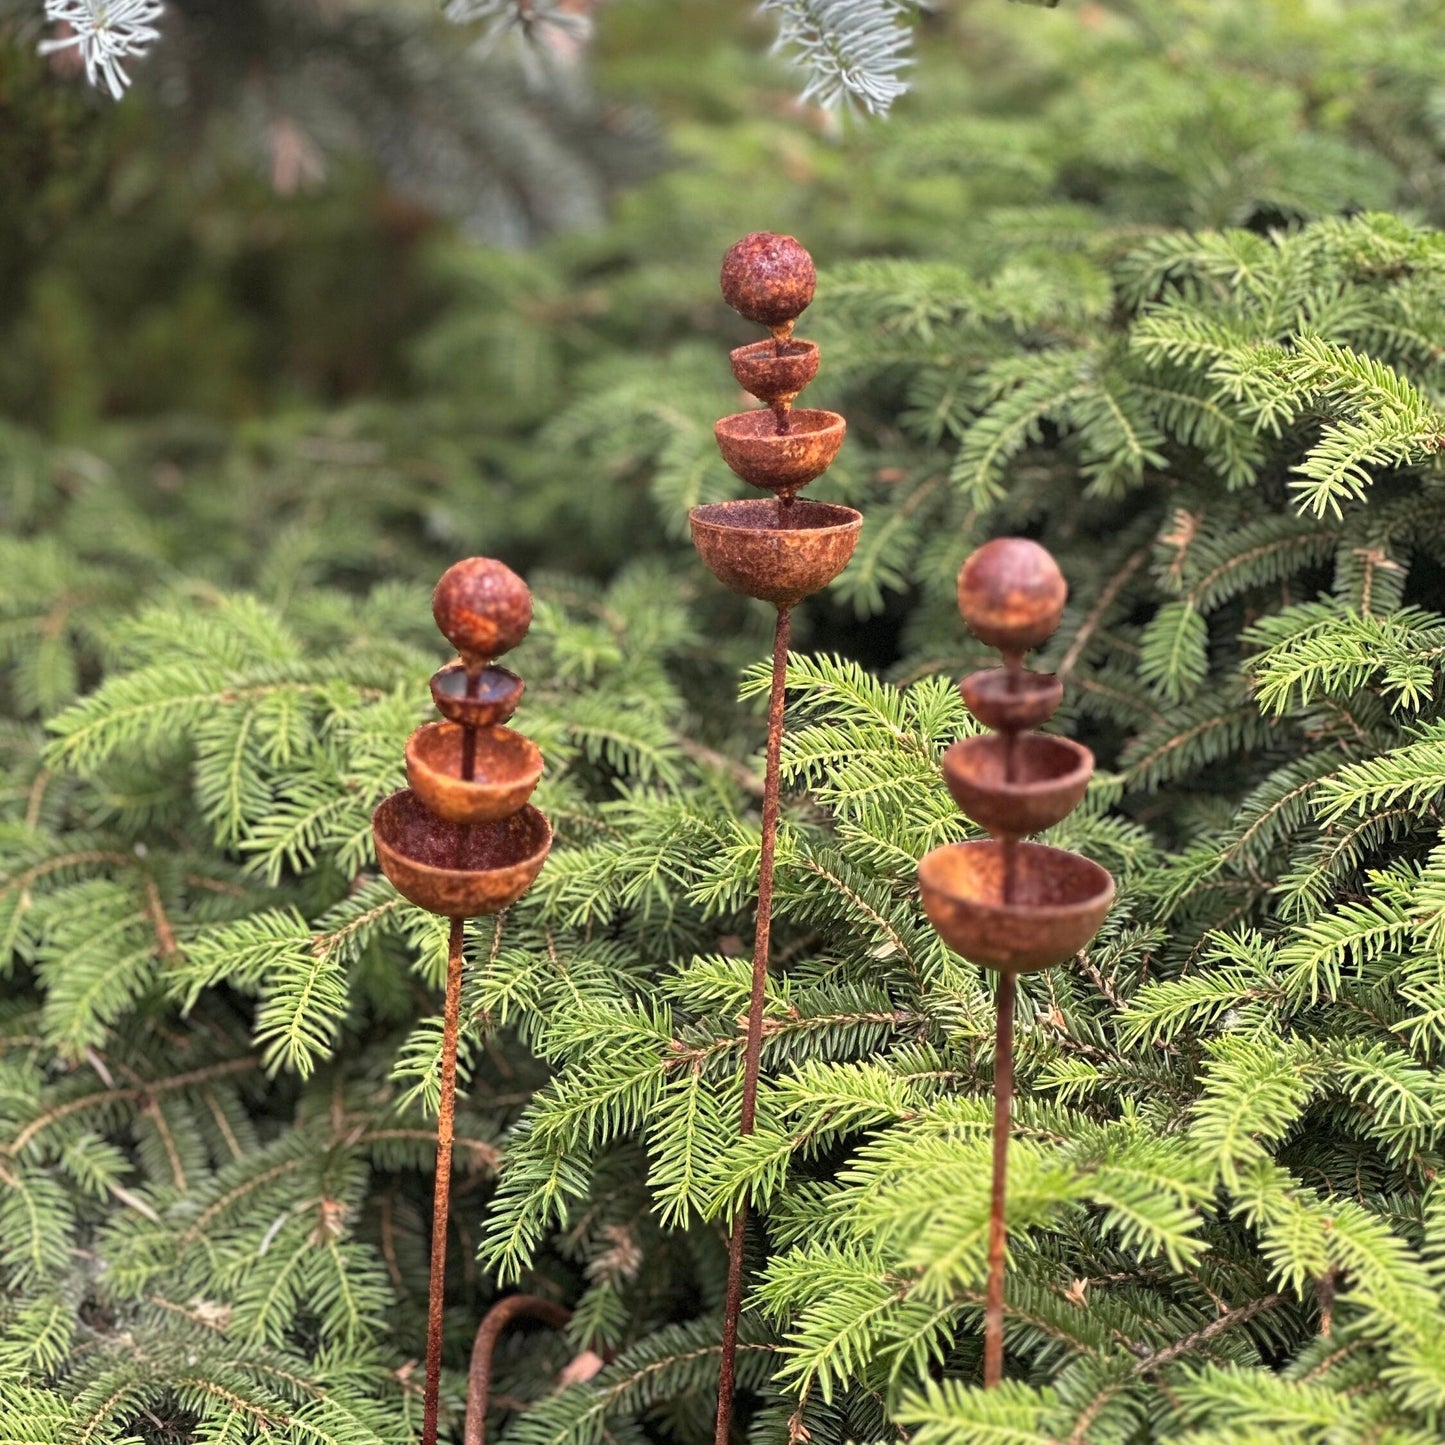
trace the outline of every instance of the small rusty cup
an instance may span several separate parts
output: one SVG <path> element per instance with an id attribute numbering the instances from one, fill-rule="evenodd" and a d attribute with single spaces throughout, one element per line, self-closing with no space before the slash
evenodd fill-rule
<path id="1" fill-rule="evenodd" d="M 1093 771 L 1094 759 L 1090 750 L 1071 739 L 1031 732 L 1013 738 L 991 734 L 965 738 L 953 744 L 943 756 L 943 777 L 956 803 L 967 817 L 994 835 L 1017 837 L 1028 836 L 1052 827 L 1071 813 L 1083 797 Z M 1010 743 L 1013 750 L 1013 780 L 1007 779 Z"/>
<path id="2" fill-rule="evenodd" d="M 413 790 L 423 803 L 445 821 L 461 824 L 478 823 L 503 818 L 526 804 L 543 773 L 543 757 L 535 744 L 519 733 L 505 727 L 478 728 L 474 735 L 474 768 L 472 780 L 464 780 L 461 772 L 466 731 L 457 723 L 443 722 L 424 725 L 411 734 L 405 748 L 407 776 Z"/>
<path id="3" fill-rule="evenodd" d="M 731 469 L 746 482 L 764 489 L 790 495 L 822 474 L 832 464 L 844 440 L 847 425 L 842 415 L 819 409 L 795 409 L 788 414 L 788 430 L 779 432 L 777 418 L 769 408 L 722 417 L 715 424 L 715 434 L 721 453 Z"/>
<path id="4" fill-rule="evenodd" d="M 457 662 L 441 668 L 431 677 L 430 688 L 434 704 L 444 717 L 455 723 L 482 728 L 504 723 L 515 713 L 525 689 L 524 681 L 513 672 L 495 665 L 480 669 L 472 696 L 468 696 L 468 671 L 463 663 Z"/>
<path id="5" fill-rule="evenodd" d="M 1052 716 L 1062 701 L 1063 683 L 1057 676 L 1020 669 L 1013 670 L 998 668 L 972 673 L 961 680 L 959 690 L 965 704 L 981 724 L 992 729 L 1004 731 L 1019 731 L 1038 727 Z"/>
<path id="6" fill-rule="evenodd" d="M 410 901 L 427 911 L 451 918 L 486 916 L 502 911 L 525 893 L 537 876 L 550 849 L 553 833 L 545 816 L 529 804 L 502 820 L 472 825 L 457 825 L 436 817 L 409 787 L 386 797 L 373 814 L 373 831 L 379 863 L 388 879 Z"/>
<path id="7" fill-rule="evenodd" d="M 1047 968 L 1072 958 L 1093 938 L 1107 913 L 1115 893 L 1113 878 L 1100 865 L 1068 851 L 1032 843 L 1007 844 L 993 839 L 947 845 L 927 853 L 918 867 L 924 910 L 943 940 L 957 953 L 982 967 L 1014 974 Z M 1005 847 L 1016 848 L 1014 901 L 1003 903 Z"/>
<path id="8" fill-rule="evenodd" d="M 743 389 L 769 405 L 790 402 L 813 381 L 819 368 L 819 350 L 815 342 L 803 340 L 774 341 L 763 340 L 734 349 L 729 356 L 735 378 Z"/>
<path id="9" fill-rule="evenodd" d="M 798 499 L 785 506 L 769 499 L 744 499 L 695 507 L 689 517 L 694 545 L 708 569 L 729 589 L 786 608 L 823 589 L 846 568 L 856 546 L 863 520 L 859 511 L 843 506 Z"/>

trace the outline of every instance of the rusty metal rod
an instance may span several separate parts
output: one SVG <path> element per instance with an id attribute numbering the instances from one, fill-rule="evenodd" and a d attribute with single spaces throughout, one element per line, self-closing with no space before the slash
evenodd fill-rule
<path id="1" fill-rule="evenodd" d="M 430 1270 L 425 1391 L 422 1445 L 436 1445 L 438 1423 L 449 1190 L 453 1146 L 456 1072 L 463 964 L 464 919 L 452 918 L 450 928 L 438 1121 Z"/>
<path id="2" fill-rule="evenodd" d="M 780 767 L 791 607 L 779 607 L 774 641 L 765 773 L 757 917 L 750 1003 L 745 1051 L 740 1134 L 747 1137 L 754 1130 L 762 1038 L 765 988 L 769 960 L 772 902 L 780 788 Z M 728 1279 L 725 1300 L 715 1437 L 715 1445 L 729 1445 L 735 1383 L 735 1364 L 743 1285 L 743 1261 L 748 1201 L 739 1200 L 730 1235 Z"/>
<path id="3" fill-rule="evenodd" d="M 572 1317 L 572 1312 L 560 1305 L 539 1296 L 519 1294 L 506 1297 L 492 1306 L 483 1317 L 476 1334 L 470 1361 L 463 1445 L 485 1445 L 487 1413 L 489 1402 L 494 1351 L 501 1333 L 517 1318 L 530 1316 L 555 1329 L 564 1329 Z"/>
<path id="4" fill-rule="evenodd" d="M 1006 1191 L 1007 1157 L 1013 1089 L 1013 1026 L 1015 995 L 1015 974 L 1003 971 L 998 983 L 994 1089 L 995 1096 L 992 1163 L 993 1167 L 988 1255 L 988 1276 L 985 1313 L 984 1380 L 986 1389 L 997 1386 L 1002 1379 L 1004 1351 L 1004 1296 L 1006 1249 Z"/>

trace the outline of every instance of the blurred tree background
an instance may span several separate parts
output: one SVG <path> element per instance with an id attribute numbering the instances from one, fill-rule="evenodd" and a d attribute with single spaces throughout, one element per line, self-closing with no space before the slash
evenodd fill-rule
<path id="1" fill-rule="evenodd" d="M 803 609 L 797 642 L 908 686 L 973 661 L 950 598 L 959 561 L 984 536 L 1027 529 L 1059 552 L 1074 598 L 1053 654 L 1104 772 L 1072 843 L 1111 862 L 1127 884 L 1114 933 L 1026 1018 L 1022 1073 L 1058 1103 L 1039 1136 L 1139 1118 L 1176 1152 L 1155 1193 L 1206 1230 L 1208 1264 L 1175 1217 L 1111 1235 L 1039 1216 L 1018 1392 L 989 1407 L 967 1394 L 977 1333 L 963 1284 L 936 1340 L 886 1312 L 855 1355 L 827 1297 L 869 1314 L 856 1256 L 821 1239 L 837 1163 L 868 1129 L 919 1118 L 934 1096 L 820 1083 L 806 1068 L 869 1064 L 974 1101 L 987 1084 L 987 994 L 976 971 L 935 959 L 900 980 L 892 949 L 920 947 L 908 861 L 958 822 L 927 803 L 933 756 L 967 722 L 924 685 L 915 707 L 836 659 L 798 675 L 816 732 L 789 768 L 819 804 L 794 808 L 783 944 L 811 1039 L 770 1056 L 809 1141 L 756 1242 L 773 1315 L 753 1320 L 752 1437 L 963 1445 L 996 1426 L 1020 1439 L 1324 1438 L 1339 1410 L 1399 1441 L 1433 1438 L 1445 1392 L 1438 1361 L 1437 1055 L 1445 864 L 1436 857 L 1442 528 L 1438 499 L 1445 200 L 1445 13 L 1426 0 L 1067 0 L 1056 10 L 963 0 L 919 12 L 910 91 L 883 121 L 818 109 L 771 46 L 773 21 L 732 0 L 611 0 L 584 52 L 478 55 L 429 3 L 178 0 L 119 105 L 37 50 L 39 4 L 0 2 L 0 806 L 0 971 L 0 1421 L 31 1441 L 400 1441 L 415 1424 L 440 938 L 372 876 L 365 817 L 399 774 L 436 652 L 425 592 L 457 556 L 500 555 L 535 583 L 540 621 L 520 660 L 561 846 L 505 935 L 477 935 L 449 1361 L 458 1368 L 497 1280 L 473 1262 L 488 1227 L 490 1259 L 579 1308 L 569 1343 L 512 1349 L 503 1376 L 511 1405 L 542 1396 L 572 1352 L 595 1348 L 613 1373 L 511 1421 L 517 1440 L 706 1439 L 724 1203 L 763 1178 L 746 1157 L 645 1195 L 637 1132 L 681 1125 L 649 1094 L 623 1119 L 587 1092 L 651 1088 L 605 1061 L 667 1047 L 622 1007 L 676 1007 L 689 1047 L 731 1028 L 755 839 L 756 708 L 733 700 L 769 620 L 701 574 L 685 537 L 688 506 L 740 493 L 712 443 L 713 418 L 742 406 L 724 352 L 753 334 L 717 297 L 718 259 L 747 230 L 793 232 L 819 260 L 820 293 L 801 328 L 824 345 L 815 401 L 848 414 L 850 442 L 816 494 L 864 509 L 865 542 L 833 592 Z M 867 1252 L 886 1297 L 921 1260 Z M 891 782 L 880 821 L 869 780 L 833 776 L 854 755 Z M 1086 1328 L 1076 1307 L 1092 1279 L 1122 1302 Z M 1359 1211 L 1347 1250 L 1320 1221 L 1336 1199 Z M 511 1202 L 491 1208 L 495 1169 L 517 1144 Z M 848 1019 L 892 1013 L 912 1032 L 900 1043 Z M 1142 1349 L 1179 1371 L 1157 1393 Z"/>

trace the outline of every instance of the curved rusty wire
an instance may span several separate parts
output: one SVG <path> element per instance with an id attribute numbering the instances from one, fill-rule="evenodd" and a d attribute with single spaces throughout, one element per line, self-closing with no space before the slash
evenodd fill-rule
<path id="1" fill-rule="evenodd" d="M 464 1445 L 485 1445 L 487 1411 L 489 1402 L 494 1351 L 501 1334 L 516 1318 L 530 1316 L 555 1329 L 564 1329 L 573 1316 L 571 1310 L 539 1296 L 518 1294 L 506 1297 L 492 1306 L 483 1317 L 475 1337 L 469 1369 L 464 1438 Z"/>

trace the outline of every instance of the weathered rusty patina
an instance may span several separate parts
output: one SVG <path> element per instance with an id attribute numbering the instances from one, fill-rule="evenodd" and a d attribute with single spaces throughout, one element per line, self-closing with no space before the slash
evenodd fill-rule
<path id="1" fill-rule="evenodd" d="M 502 819 L 516 812 L 528 801 L 543 773 L 543 756 L 535 744 L 518 732 L 502 726 L 469 729 L 453 722 L 438 722 L 417 729 L 408 740 L 405 752 L 408 781 L 426 808 L 446 821 L 463 825 Z M 470 779 L 462 777 L 462 759 L 469 732 L 472 740 L 473 767 Z"/>
<path id="2" fill-rule="evenodd" d="M 498 666 L 490 666 L 470 672 L 464 663 L 458 662 L 439 669 L 430 680 L 431 696 L 439 712 L 450 721 L 476 728 L 488 727 L 504 723 L 515 713 L 525 690 L 524 681 L 513 672 Z"/>
<path id="3" fill-rule="evenodd" d="M 466 918 L 496 914 L 525 894 L 538 874 L 550 848 L 552 833 L 545 816 L 529 805 L 508 817 L 487 823 L 460 825 L 445 821 L 430 811 L 411 788 L 396 791 L 381 803 L 373 815 L 373 833 L 382 870 L 400 893 L 419 907 L 441 916 Z"/>
<path id="4" fill-rule="evenodd" d="M 786 412 L 795 398 L 815 379 L 819 365 L 819 350 L 815 342 L 803 340 L 762 340 L 734 349 L 729 356 L 734 376 L 742 388 L 778 412 Z"/>
<path id="5" fill-rule="evenodd" d="M 728 305 L 748 319 L 768 327 L 779 327 L 795 320 L 813 300 L 816 286 L 816 271 L 810 254 L 793 236 L 757 231 L 742 238 L 730 247 L 723 260 L 720 277 L 722 294 Z"/>
<path id="6" fill-rule="evenodd" d="M 980 546 L 965 562 L 958 579 L 958 606 L 968 628 L 986 645 L 1000 649 L 1006 656 L 1019 656 L 1045 642 L 1058 627 L 1067 597 L 1067 585 L 1053 557 L 1040 545 L 1024 538 L 1000 538 Z"/>
<path id="7" fill-rule="evenodd" d="M 988 734 L 959 740 L 946 751 L 942 764 L 943 777 L 955 802 L 969 819 L 996 836 L 1026 837 L 1054 826 L 1073 811 L 1083 797 L 1093 772 L 1094 760 L 1090 750 L 1067 738 L 1027 731 L 1019 736 Z"/>
<path id="8" fill-rule="evenodd" d="M 964 958 L 998 972 L 993 1157 L 984 1338 L 984 1384 L 993 1388 L 1003 1379 L 1006 1240 L 1006 1175 L 1013 1081 L 1013 1021 L 1017 976 L 1063 963 L 1081 951 L 1097 933 L 1115 896 L 1114 880 L 1101 866 L 1072 852 L 1019 840 L 1061 822 L 1081 801 L 1093 771 L 1093 753 L 1074 741 L 1029 731 L 1051 717 L 1062 697 L 1061 679 L 1024 670 L 1021 656 L 1049 639 L 1062 619 L 1067 586 L 1052 556 L 1034 541 L 1005 537 L 986 544 L 967 558 L 958 578 L 958 602 L 965 623 L 978 638 L 1004 652 L 1005 668 L 974 673 L 959 685 L 966 706 L 994 733 L 962 739 L 946 751 L 943 776 L 959 808 L 993 837 L 936 848 L 920 861 L 918 876 L 923 909 L 944 942 Z"/>
<path id="9" fill-rule="evenodd" d="M 527 802 L 544 769 L 541 751 L 528 739 L 501 724 L 513 714 L 525 688 L 520 678 L 490 661 L 521 643 L 532 620 L 532 596 L 521 578 L 496 559 L 474 557 L 455 564 L 441 578 L 433 595 L 433 613 L 438 626 L 462 657 L 431 678 L 432 698 L 447 721 L 424 725 L 412 734 L 405 748 L 409 786 L 385 798 L 373 812 L 372 831 L 379 863 L 388 880 L 414 905 L 451 919 L 444 1006 L 421 1445 L 436 1445 L 438 1435 L 448 1209 L 463 968 L 464 919 L 500 913 L 524 894 L 536 878 L 550 850 L 553 830 L 545 816 Z"/>
<path id="10" fill-rule="evenodd" d="M 959 690 L 965 704 L 980 723 L 991 729 L 1019 731 L 1040 726 L 1052 716 L 1062 701 L 1063 683 L 1057 676 L 1021 669 L 997 668 L 972 673 L 960 681 Z"/>
<path id="11" fill-rule="evenodd" d="M 696 506 L 689 515 L 693 541 L 705 565 L 728 588 L 776 605 L 761 831 L 757 920 L 745 1045 L 739 1133 L 753 1132 L 760 1068 L 780 794 L 780 771 L 791 608 L 833 581 L 852 559 L 863 518 L 852 508 L 796 500 L 796 491 L 823 473 L 836 457 L 847 429 L 843 417 L 829 411 L 790 408 L 794 398 L 815 376 L 819 360 L 815 343 L 791 340 L 792 321 L 812 301 L 816 276 L 810 256 L 793 238 L 757 233 L 743 238 L 727 253 L 722 274 L 723 295 L 736 310 L 773 330 L 773 338 L 731 352 L 733 371 L 741 385 L 772 408 L 725 417 L 714 425 L 720 451 L 732 470 L 749 483 L 775 492 L 775 497 Z M 747 1212 L 745 1199 L 732 1214 L 714 1445 L 730 1445 Z"/>
<path id="12" fill-rule="evenodd" d="M 433 614 L 438 627 L 468 664 L 486 664 L 516 647 L 526 636 L 532 620 L 532 594 L 520 577 L 498 560 L 476 556 L 456 563 L 443 574 L 433 594 Z"/>
<path id="13" fill-rule="evenodd" d="M 788 412 L 788 430 L 780 431 L 775 414 L 768 408 L 721 417 L 715 424 L 715 436 L 724 460 L 737 475 L 752 485 L 790 496 L 822 474 L 834 462 L 846 434 L 846 422 L 841 415 L 823 409 L 794 409 Z"/>
<path id="14" fill-rule="evenodd" d="M 694 545 L 708 569 L 728 588 L 781 607 L 792 606 L 826 586 L 845 569 L 856 547 L 863 516 L 852 508 L 799 499 L 785 508 L 767 499 L 745 499 L 694 507 L 689 519 Z"/>
<path id="15" fill-rule="evenodd" d="M 505 1297 L 490 1307 L 484 1316 L 475 1336 L 470 1359 L 464 1432 L 464 1445 L 485 1445 L 495 1349 L 502 1334 L 516 1319 L 531 1318 L 554 1330 L 564 1330 L 572 1319 L 572 1312 L 559 1304 L 536 1295 L 514 1294 Z"/>
<path id="16" fill-rule="evenodd" d="M 1005 841 L 991 839 L 961 843 L 932 851 L 920 864 L 919 877 L 925 912 L 945 942 L 964 957 L 986 968 L 1012 973 L 1037 971 L 1071 959 L 1090 941 L 1102 923 L 1115 895 L 1111 875 L 1097 864 L 1071 852 L 1034 843 L 1015 843 L 1010 900 L 1005 900 L 1004 887 L 1008 863 Z"/>

